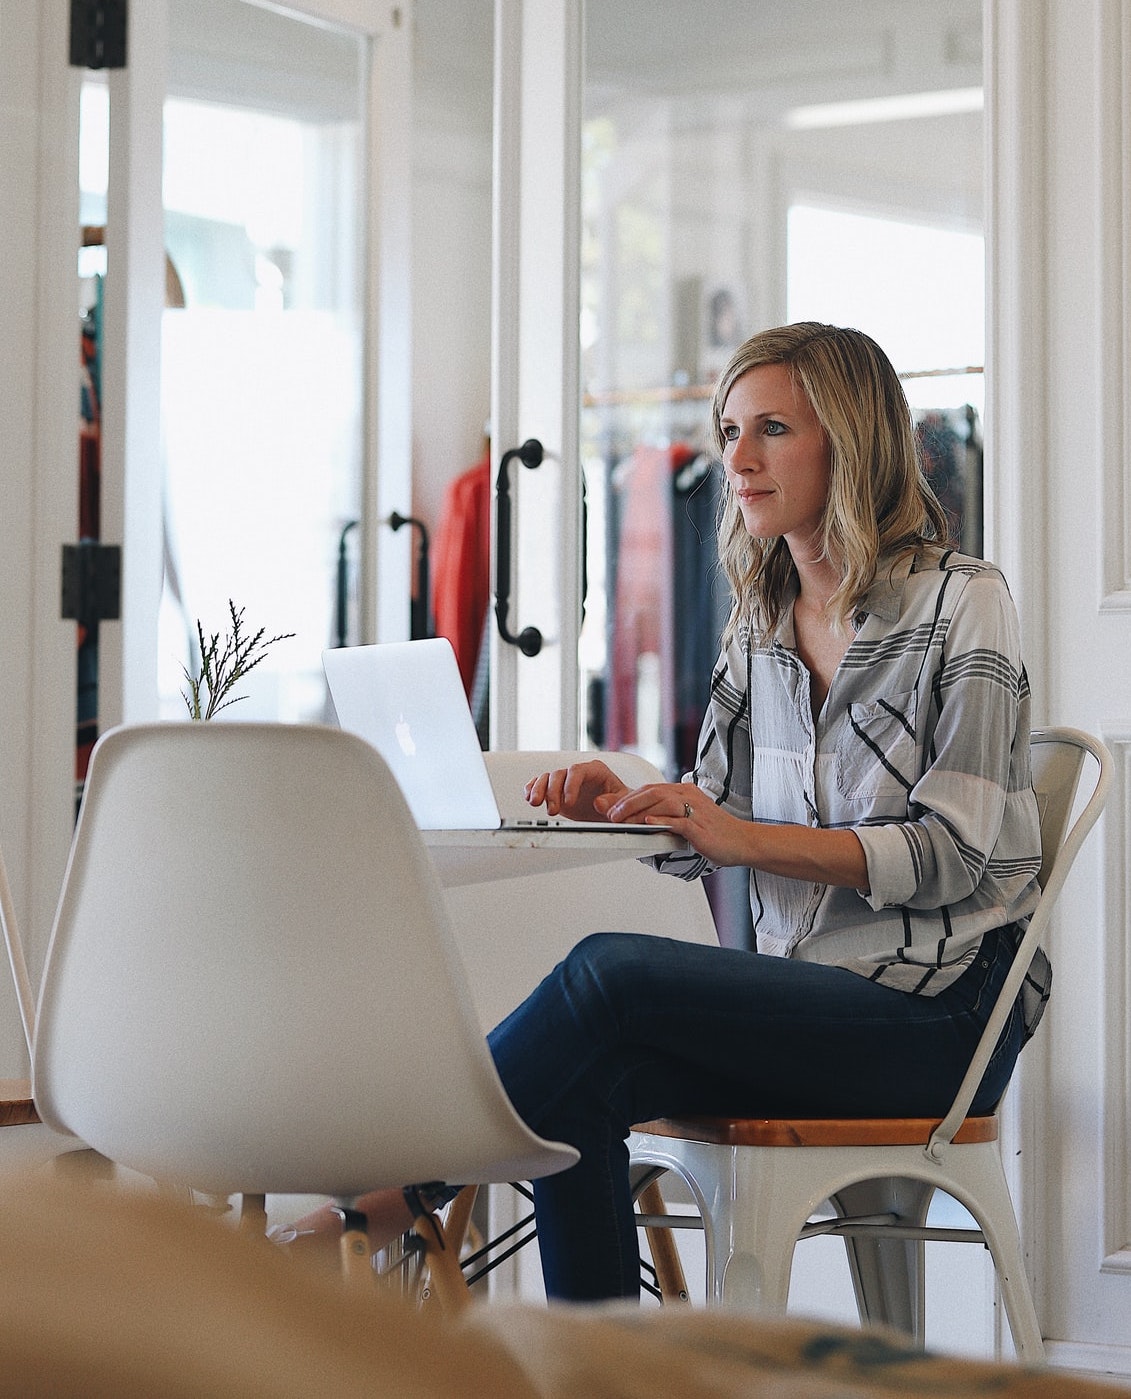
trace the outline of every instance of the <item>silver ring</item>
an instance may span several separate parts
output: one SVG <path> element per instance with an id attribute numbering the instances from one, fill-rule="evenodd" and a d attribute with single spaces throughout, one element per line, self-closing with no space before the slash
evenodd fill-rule
<path id="1" fill-rule="evenodd" d="M 686 800 L 683 804 L 684 819 L 691 819 L 693 813 L 691 805 Z"/>

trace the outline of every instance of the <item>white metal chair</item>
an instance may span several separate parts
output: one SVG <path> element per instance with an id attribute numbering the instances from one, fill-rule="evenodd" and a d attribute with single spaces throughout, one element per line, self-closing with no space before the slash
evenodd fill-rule
<path id="1" fill-rule="evenodd" d="M 1051 728 L 1032 733 L 1033 778 L 1041 815 L 1042 895 L 965 1078 L 944 1119 L 788 1120 L 689 1118 L 642 1124 L 631 1137 L 631 1159 L 674 1171 L 687 1182 L 698 1205 L 705 1230 L 708 1300 L 785 1313 L 795 1242 L 814 1233 L 838 1233 L 845 1238 L 861 1320 L 899 1325 L 922 1344 L 924 1315 L 923 1243 L 931 1238 L 978 1241 L 990 1250 L 1017 1353 L 1028 1363 L 1043 1359 L 1043 1343 L 1026 1275 L 1016 1221 L 999 1152 L 997 1116 L 967 1117 L 967 1112 L 1035 952 L 1048 931 L 1052 909 L 1080 847 L 1103 809 L 1113 764 L 1105 745 L 1077 729 Z M 934 1191 L 943 1190 L 967 1208 L 979 1227 L 969 1230 L 936 1229 L 925 1222 Z M 1089 754 L 1097 770 L 1090 796 L 1069 829 L 1080 777 Z M 833 1219 L 810 1221 L 825 1201 L 832 1205 Z"/>
<path id="2" fill-rule="evenodd" d="M 472 1007 L 435 872 L 400 790 L 377 752 L 350 733 L 319 727 L 239 723 L 146 725 L 110 731 L 95 748 L 44 971 L 33 1059 L 34 1094 L 42 1119 L 111 1159 L 161 1182 L 262 1203 L 264 1194 L 321 1194 L 348 1203 L 366 1190 L 409 1183 L 510 1181 L 554 1173 L 577 1161 L 573 1148 L 540 1139 L 517 1116 L 500 1083 Z M 369 1257 L 363 1241 L 350 1233 L 345 1256 Z"/>

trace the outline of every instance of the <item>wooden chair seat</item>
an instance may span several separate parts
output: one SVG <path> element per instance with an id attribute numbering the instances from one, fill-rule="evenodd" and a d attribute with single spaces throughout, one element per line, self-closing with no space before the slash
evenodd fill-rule
<path id="1" fill-rule="evenodd" d="M 30 1079 L 0 1079 L 0 1126 L 29 1125 L 38 1123 L 40 1119 L 31 1096 Z"/>
<path id="2" fill-rule="evenodd" d="M 658 1136 L 726 1146 L 797 1147 L 925 1145 L 941 1122 L 939 1118 L 885 1118 L 751 1119 L 701 1116 L 690 1116 L 676 1119 L 661 1119 L 637 1126 L 633 1130 Z M 961 1144 L 996 1140 L 998 1136 L 997 1117 L 991 1115 L 965 1118 L 952 1140 Z"/>

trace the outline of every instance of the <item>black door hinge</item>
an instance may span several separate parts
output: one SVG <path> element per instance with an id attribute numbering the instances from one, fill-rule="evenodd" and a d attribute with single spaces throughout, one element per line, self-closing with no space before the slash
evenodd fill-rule
<path id="1" fill-rule="evenodd" d="M 70 0 L 69 66 L 92 69 L 121 69 L 127 67 L 127 0 Z"/>
<path id="2" fill-rule="evenodd" d="M 121 546 L 85 541 L 75 544 L 65 544 L 62 549 L 62 591 L 61 616 L 65 619 L 73 619 L 87 627 L 96 626 L 100 621 L 120 619 L 121 598 Z"/>

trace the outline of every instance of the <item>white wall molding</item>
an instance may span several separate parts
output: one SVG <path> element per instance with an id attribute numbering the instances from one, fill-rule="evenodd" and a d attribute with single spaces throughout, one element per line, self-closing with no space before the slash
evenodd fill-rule
<path id="1" fill-rule="evenodd" d="M 986 554 L 1003 568 L 1021 613 L 1025 657 L 1034 693 L 1034 723 L 1046 722 L 1049 682 L 1045 554 L 1048 440 L 1047 415 L 1033 406 L 1047 402 L 1042 388 L 1048 378 L 1046 269 L 1047 223 L 1044 182 L 1047 159 L 1045 128 L 1045 18 L 1043 8 L 1020 0 L 984 0 L 984 130 L 986 169 L 986 441 L 984 495 Z M 1003 1121 L 1002 1149 L 1040 1317 L 1048 1315 L 1047 1277 L 1039 1241 L 1045 1239 L 1046 1159 L 1036 1124 L 1049 1094 L 1049 1035 L 1039 1036 L 1018 1064 Z"/>
<path id="2" fill-rule="evenodd" d="M 1036 722 L 1043 722 L 1042 697 L 1047 695 L 1045 617 L 1047 613 L 1044 556 L 1048 422 L 1040 406 L 1048 400 L 1042 389 L 1047 380 L 1046 153 L 1045 9 L 1026 0 L 984 0 L 984 20 L 987 286 L 985 520 L 986 552 L 1006 573 L 1021 613 L 1027 664 L 1037 703 Z"/>
<path id="3" fill-rule="evenodd" d="M 1128 156 L 1131 150 L 1131 87 L 1124 70 L 1131 47 L 1131 15 L 1119 0 L 1099 0 L 1096 61 L 1100 169 L 1097 190 L 1096 226 L 1100 237 L 1097 337 L 1097 355 L 1103 388 L 1098 400 L 1099 416 L 1098 435 L 1101 446 L 1101 517 L 1104 521 L 1101 611 L 1131 611 L 1131 494 L 1127 486 L 1131 460 L 1131 357 L 1128 353 L 1127 288 L 1131 283 L 1131 249 L 1128 245 L 1128 232 L 1131 228 L 1131 181 L 1127 177 Z"/>
<path id="4" fill-rule="evenodd" d="M 1131 1127 L 1131 1027 L 1126 1010 L 1131 1003 L 1131 964 L 1123 930 L 1131 925 L 1131 882 L 1128 878 L 1128 813 L 1131 808 L 1131 730 L 1103 735 L 1115 761 L 1115 779 L 1104 816 L 1103 987 L 1101 1050 L 1103 1089 L 1100 1158 L 1102 1175 L 1101 1200 L 1102 1272 L 1131 1274 L 1131 1168 L 1127 1148 Z"/>
<path id="5" fill-rule="evenodd" d="M 1110 1377 L 1116 1379 L 1131 1376 L 1131 1347 L 1121 1346 L 1046 1340 L 1046 1358 L 1052 1370 L 1062 1370 L 1097 1378 Z"/>

